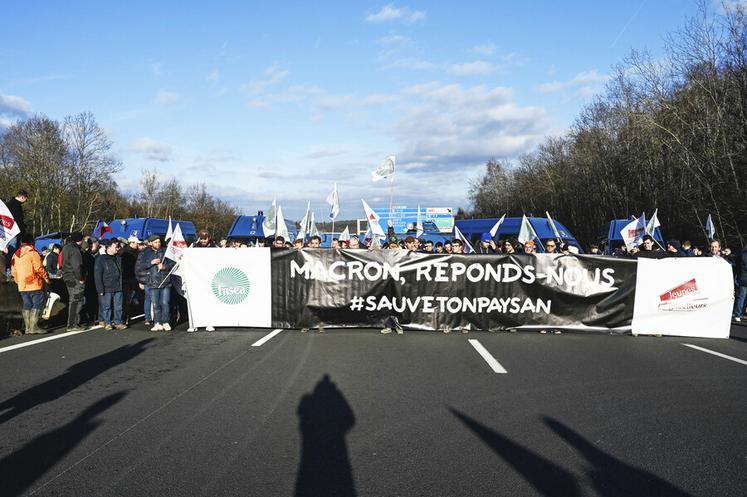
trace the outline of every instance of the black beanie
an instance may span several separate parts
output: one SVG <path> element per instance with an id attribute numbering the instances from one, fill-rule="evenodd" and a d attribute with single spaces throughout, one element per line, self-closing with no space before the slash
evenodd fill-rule
<path id="1" fill-rule="evenodd" d="M 83 236 L 81 232 L 75 232 L 71 233 L 71 238 L 73 242 L 77 243 L 83 240 Z"/>

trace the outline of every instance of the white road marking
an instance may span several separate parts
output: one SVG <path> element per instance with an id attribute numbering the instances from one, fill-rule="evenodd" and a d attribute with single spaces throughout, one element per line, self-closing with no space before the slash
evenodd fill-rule
<path id="1" fill-rule="evenodd" d="M 477 339 L 469 339 L 468 341 L 473 347 L 488 364 L 495 373 L 505 374 L 507 371 L 484 347 Z"/>
<path id="2" fill-rule="evenodd" d="M 282 329 L 276 329 L 271 332 L 259 340 L 252 344 L 252 347 L 259 347 L 277 335 L 281 332 L 282 332 Z"/>
<path id="3" fill-rule="evenodd" d="M 747 361 L 740 359 L 724 354 L 708 349 L 693 345 L 692 344 L 682 343 L 682 345 L 710 354 L 730 360 L 747 366 Z"/>
<path id="4" fill-rule="evenodd" d="M 53 340 L 91 331 L 103 328 L 97 325 L 85 330 L 62 333 L 60 334 L 42 338 L 31 341 L 25 342 L 2 348 L 0 348 L 0 353 L 22 348 Z"/>
<path id="5" fill-rule="evenodd" d="M 102 326 L 97 325 L 81 331 L 67 332 L 34 340 L 25 342 L 2 348 L 0 348 L 0 353 L 18 349 L 38 344 L 49 341 L 67 337 L 103 328 Z M 137 319 L 142 317 L 145 315 L 143 314 L 137 316 L 133 316 L 132 319 Z"/>

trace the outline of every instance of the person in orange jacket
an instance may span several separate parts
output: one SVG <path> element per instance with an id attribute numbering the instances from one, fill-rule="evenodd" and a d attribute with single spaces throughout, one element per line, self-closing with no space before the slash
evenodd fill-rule
<path id="1" fill-rule="evenodd" d="M 13 256 L 11 262 L 11 270 L 13 278 L 17 285 L 23 301 L 23 314 L 26 334 L 37 334 L 45 332 L 37 325 L 43 309 L 45 300 L 44 283 L 49 283 L 49 277 L 41 262 L 41 258 L 33 244 L 33 240 L 30 235 L 24 235 L 20 246 Z"/>

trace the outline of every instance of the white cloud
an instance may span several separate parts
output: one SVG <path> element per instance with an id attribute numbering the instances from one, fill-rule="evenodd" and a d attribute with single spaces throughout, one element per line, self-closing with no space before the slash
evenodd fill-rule
<path id="1" fill-rule="evenodd" d="M 407 7 L 403 7 L 399 8 L 394 6 L 394 4 L 388 4 L 383 7 L 377 12 L 374 13 L 368 12 L 365 18 L 365 22 L 379 23 L 393 21 L 401 21 L 409 24 L 413 24 L 424 20 L 426 16 L 425 11 L 414 11 Z"/>
<path id="2" fill-rule="evenodd" d="M 177 103 L 180 99 L 180 95 L 175 92 L 162 90 L 157 92 L 154 98 L 154 103 L 158 105 L 171 105 Z"/>
<path id="3" fill-rule="evenodd" d="M 471 51 L 478 54 L 483 55 L 488 57 L 492 55 L 496 49 L 496 45 L 492 43 L 487 43 L 489 44 L 478 45 L 471 48 Z"/>
<path id="4" fill-rule="evenodd" d="M 157 76 L 161 74 L 162 63 L 151 63 L 150 66 L 152 74 Z"/>
<path id="5" fill-rule="evenodd" d="M 386 66 L 387 69 L 403 69 L 423 71 L 438 69 L 438 65 L 432 62 L 426 60 L 414 58 L 403 58 L 394 61 Z"/>
<path id="6" fill-rule="evenodd" d="M 135 153 L 143 156 L 147 159 L 159 162 L 167 162 L 171 160 L 172 152 L 172 148 L 169 144 L 161 143 L 149 137 L 143 137 L 134 141 L 131 146 L 131 151 Z"/>
<path id="7" fill-rule="evenodd" d="M 376 42 L 379 45 L 407 45 L 412 43 L 412 40 L 410 38 L 395 32 L 391 32 L 384 36 L 377 39 Z"/>
<path id="8" fill-rule="evenodd" d="M 264 78 L 262 79 L 252 81 L 242 86 L 242 91 L 250 95 L 258 95 L 263 93 L 269 88 L 278 84 L 287 78 L 287 76 L 291 73 L 277 64 L 273 64 L 264 70 L 263 74 Z"/>
<path id="9" fill-rule="evenodd" d="M 571 79 L 566 81 L 553 81 L 536 85 L 533 90 L 538 93 L 554 93 L 562 91 L 574 90 L 581 95 L 587 95 L 593 93 L 597 93 L 601 90 L 603 85 L 611 78 L 606 74 L 600 74 L 595 70 L 579 73 Z"/>
<path id="10" fill-rule="evenodd" d="M 23 117 L 31 113 L 31 104 L 25 99 L 23 97 L 11 95 L 0 95 L 0 114 Z"/>
<path id="11" fill-rule="evenodd" d="M 482 61 L 471 62 L 458 64 L 453 64 L 449 67 L 448 72 L 453 75 L 458 76 L 469 76 L 482 75 L 490 73 L 496 69 L 494 65 L 488 62 Z"/>
<path id="12" fill-rule="evenodd" d="M 11 95 L 4 95 L 0 94 L 0 130 L 8 128 L 14 124 L 17 119 L 26 117 L 30 115 L 32 110 L 31 104 L 25 99 L 23 97 Z"/>
<path id="13" fill-rule="evenodd" d="M 362 100 L 363 105 L 379 105 L 393 102 L 398 100 L 400 98 L 395 95 L 375 94 L 366 96 Z"/>
<path id="14" fill-rule="evenodd" d="M 334 111 L 339 109 L 351 103 L 353 99 L 353 95 L 323 95 L 318 100 L 318 105 L 321 111 L 326 112 Z"/>
<path id="15" fill-rule="evenodd" d="M 452 168 L 456 165 L 474 165 L 483 163 L 491 157 L 513 157 L 527 152 L 543 139 L 550 129 L 549 119 L 544 109 L 537 107 L 522 107 L 513 102 L 513 92 L 510 88 L 477 86 L 469 88 L 456 84 L 445 84 L 435 82 L 407 88 L 404 93 L 412 98 L 412 104 L 405 109 L 404 115 L 393 129 L 396 141 L 401 145 L 403 163 L 411 163 L 413 172 L 421 170 L 425 172 L 440 167 Z"/>
<path id="16" fill-rule="evenodd" d="M 219 81 L 220 79 L 220 75 L 218 71 L 214 70 L 207 76 L 206 80 L 209 82 L 213 82 L 214 83 Z"/>

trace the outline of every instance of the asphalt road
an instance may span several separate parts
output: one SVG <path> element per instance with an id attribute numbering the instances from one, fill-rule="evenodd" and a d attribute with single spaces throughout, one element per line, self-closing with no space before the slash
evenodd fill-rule
<path id="1" fill-rule="evenodd" d="M 327 330 L 324 334 L 284 330 L 259 346 L 251 346 L 272 330 L 197 332 L 150 332 L 138 325 L 124 332 L 96 330 L 0 353 L 0 495 L 131 496 L 482 496 L 747 496 L 747 365 L 682 345 L 688 343 L 747 361 L 747 328 L 734 326 L 731 340 L 640 337 L 585 334 L 541 335 L 533 332 L 449 334 L 407 331 L 404 335 L 380 335 L 377 330 Z M 507 373 L 495 373 L 469 340 L 477 340 Z M 24 337 L 0 340 L 0 349 L 31 340 Z"/>

